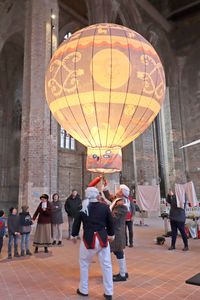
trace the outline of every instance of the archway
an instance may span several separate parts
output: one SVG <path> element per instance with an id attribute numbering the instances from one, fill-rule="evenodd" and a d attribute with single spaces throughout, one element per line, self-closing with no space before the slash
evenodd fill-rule
<path id="1" fill-rule="evenodd" d="M 15 34 L 7 40 L 0 54 L 0 68 L 1 72 L 0 85 L 0 155 L 0 196 L 1 208 L 7 210 L 10 206 L 17 205 L 18 201 L 19 181 L 20 144 L 21 130 L 21 122 L 22 108 L 21 110 L 22 92 L 23 66 L 23 39 L 20 34 Z"/>

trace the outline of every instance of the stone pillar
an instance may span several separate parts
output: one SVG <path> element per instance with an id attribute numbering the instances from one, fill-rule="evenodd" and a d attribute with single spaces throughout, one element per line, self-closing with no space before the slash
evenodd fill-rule
<path id="1" fill-rule="evenodd" d="M 178 72 L 178 98 L 179 108 L 178 112 L 179 112 L 180 125 L 179 125 L 181 133 L 180 136 L 179 144 L 182 146 L 182 145 L 186 144 L 186 137 L 184 119 L 183 101 L 184 95 L 182 91 L 182 86 L 184 85 L 182 80 L 184 68 L 186 63 L 186 56 L 179 56 L 178 58 L 177 56 Z M 186 154 L 186 150 L 184 147 L 181 151 L 179 148 L 179 154 L 181 157 L 181 170 L 183 173 L 182 180 L 184 180 L 188 179 L 189 182 L 190 178 L 187 178 L 188 174 L 189 168 L 188 162 Z"/>
<path id="2" fill-rule="evenodd" d="M 118 11 L 119 5 L 117 1 L 115 0 L 86 0 L 86 3 L 88 11 L 88 16 L 89 24 L 102 23 L 115 23 Z"/>
<path id="3" fill-rule="evenodd" d="M 45 99 L 44 85 L 46 69 L 54 48 L 57 46 L 58 10 L 57 0 L 35 0 L 26 2 L 25 46 L 24 59 L 23 99 L 22 108 L 22 121 L 21 144 L 20 171 L 19 207 L 23 204 L 28 204 L 32 213 L 34 211 L 39 202 L 39 197 L 41 193 L 51 194 L 57 191 L 57 139 L 58 133 L 57 124 L 52 117 Z M 53 13 L 56 19 L 50 18 Z"/>
<path id="4" fill-rule="evenodd" d="M 178 91 L 178 87 L 170 87 L 170 100 L 171 98 L 170 104 L 171 118 L 172 128 L 170 134 L 170 141 L 173 145 L 173 155 L 174 155 L 171 159 L 175 160 L 174 161 L 174 169 L 173 176 L 169 175 L 171 176 L 170 181 L 172 185 L 176 182 L 177 183 L 185 183 L 186 179 L 185 175 L 185 165 L 183 153 L 183 149 L 179 149 L 183 144 L 183 140 L 181 124 L 180 117 L 180 107 L 178 103 L 179 94 Z"/>
<path id="5" fill-rule="evenodd" d="M 121 10 L 119 1 L 115 0 L 86 0 L 86 3 L 88 11 L 88 16 L 89 24 L 102 23 L 107 23 L 105 22 L 111 23 L 115 23 L 117 18 L 118 12 L 119 14 Z M 112 193 L 114 193 L 119 185 L 120 179 L 119 173 L 114 173 L 116 174 L 106 174 L 106 178 L 108 179 L 109 183 L 109 188 Z M 123 165 L 123 171 L 121 172 L 126 172 L 124 167 Z"/>
<path id="6" fill-rule="evenodd" d="M 168 190 L 172 187 L 172 183 L 174 183 L 175 166 L 174 165 L 174 150 L 173 145 L 171 141 L 172 134 L 172 126 L 171 113 L 170 106 L 169 91 L 169 87 L 166 88 L 166 93 L 164 102 L 161 109 L 159 116 L 160 122 L 160 136 L 161 140 L 159 141 L 161 144 L 163 156 L 164 178 L 165 190 L 166 194 Z"/>
<path id="7" fill-rule="evenodd" d="M 186 177 L 185 165 L 184 152 L 180 148 L 183 144 L 183 134 L 181 110 L 181 103 L 179 91 L 179 84 L 178 79 L 174 81 L 174 86 L 167 87 L 166 94 L 166 98 L 163 105 L 160 115 L 161 126 L 162 140 L 163 152 L 164 156 L 165 184 L 165 191 L 174 186 L 175 183 L 185 183 Z"/>
<path id="8" fill-rule="evenodd" d="M 90 26 L 91 24 L 102 23 L 115 23 L 117 17 L 119 5 L 117 1 L 115 0 L 86 0 L 86 3 L 88 11 L 88 19 Z M 117 185 L 119 185 L 119 173 L 114 173 L 116 174 L 106 174 L 106 178 L 108 179 L 109 183 L 109 188 L 112 193 L 114 193 L 116 189 Z M 97 174 L 93 174 L 92 177 L 96 177 Z"/>
<path id="9" fill-rule="evenodd" d="M 134 157 L 135 167 L 135 172 L 137 172 L 137 174 L 135 174 L 135 180 L 137 180 L 136 184 L 147 184 L 151 185 L 155 183 L 156 180 L 157 182 L 158 173 L 157 160 L 157 156 L 155 144 L 155 138 L 154 134 L 153 125 L 151 125 L 140 137 L 136 139 L 133 145 L 134 149 L 133 153 Z"/>

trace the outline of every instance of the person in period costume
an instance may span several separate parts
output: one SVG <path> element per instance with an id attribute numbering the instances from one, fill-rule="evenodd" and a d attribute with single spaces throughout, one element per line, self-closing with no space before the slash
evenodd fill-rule
<path id="1" fill-rule="evenodd" d="M 56 239 L 57 241 L 57 245 L 62 245 L 62 227 L 63 221 L 62 208 L 62 204 L 60 200 L 59 201 L 59 197 L 58 193 L 54 193 L 52 197 L 51 207 L 52 219 L 53 238 L 53 242 L 52 245 L 56 245 Z"/>
<path id="2" fill-rule="evenodd" d="M 76 242 L 75 236 L 77 238 L 80 228 L 82 222 L 83 226 L 83 239 L 80 245 L 80 282 L 79 289 L 77 289 L 77 294 L 84 296 L 88 296 L 88 270 L 93 257 L 97 253 L 102 270 L 103 274 L 104 295 L 105 299 L 112 300 L 113 290 L 112 267 L 110 249 L 109 240 L 114 240 L 114 233 L 113 220 L 109 206 L 99 202 L 98 199 L 99 195 L 99 191 L 94 187 L 88 187 L 85 192 L 86 198 L 82 203 L 82 209 L 78 213 L 74 221 L 72 232 L 72 237 L 74 237 L 74 242 Z"/>
<path id="3" fill-rule="evenodd" d="M 169 216 L 172 233 L 171 245 L 169 249 L 167 250 L 174 250 L 175 248 L 176 241 L 177 237 L 177 231 L 179 230 L 181 234 L 181 235 L 184 245 L 183 251 L 187 251 L 189 250 L 188 245 L 188 239 L 185 230 L 185 219 L 186 221 L 185 209 L 181 208 L 177 206 L 177 201 L 176 196 L 173 192 L 172 190 L 169 190 L 166 201 L 170 204 L 170 209 Z"/>
<path id="4" fill-rule="evenodd" d="M 36 229 L 34 237 L 33 246 L 35 246 L 35 253 L 38 253 L 38 248 L 40 247 L 44 247 L 45 254 L 46 253 L 48 253 L 48 247 L 52 244 L 51 235 L 51 205 L 49 201 L 48 202 L 49 197 L 47 194 L 43 194 L 39 197 L 41 201 L 38 207 L 33 216 L 33 221 L 34 219 L 35 221 L 38 216 Z"/>
<path id="5" fill-rule="evenodd" d="M 66 239 L 70 239 L 71 237 L 72 227 L 74 220 L 75 217 L 77 213 L 81 208 L 82 202 L 80 197 L 76 189 L 73 189 L 71 194 L 66 200 L 65 205 L 64 207 L 66 212 L 68 216 L 68 238 Z"/>
<path id="6" fill-rule="evenodd" d="M 115 275 L 113 275 L 113 280 L 114 282 L 119 281 L 126 281 L 128 277 L 127 269 L 126 265 L 126 261 L 125 257 L 124 250 L 126 246 L 126 237 L 125 226 L 126 218 L 128 210 L 128 207 L 130 203 L 128 198 L 129 196 L 130 190 L 126 185 L 122 184 L 121 183 L 120 187 L 115 196 L 110 194 L 108 188 L 104 189 L 104 196 L 113 203 L 110 206 L 112 213 L 114 221 L 114 229 L 115 239 L 110 243 L 111 251 L 113 252 L 117 259 L 119 267 L 119 273 Z"/>

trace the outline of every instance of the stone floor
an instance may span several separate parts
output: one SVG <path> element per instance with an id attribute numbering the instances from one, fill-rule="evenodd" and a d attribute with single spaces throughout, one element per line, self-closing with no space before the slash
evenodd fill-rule
<path id="1" fill-rule="evenodd" d="M 146 223 L 150 226 L 134 226 L 135 238 L 134 248 L 126 248 L 126 255 L 128 267 L 129 279 L 125 282 L 114 283 L 114 295 L 113 299 L 124 300 L 156 300 L 160 299 L 167 300 L 184 300 L 182 299 L 196 300 L 200 300 L 200 287 L 192 285 L 185 284 L 185 280 L 200 272 L 200 240 L 189 239 L 190 251 L 186 252 L 182 252 L 182 242 L 180 237 L 177 242 L 177 250 L 173 251 L 166 250 L 170 244 L 170 238 L 167 238 L 166 243 L 162 246 L 155 245 L 154 240 L 156 236 L 163 234 L 164 228 L 161 218 L 157 219 L 147 219 Z M 23 257 L 10 260 L 6 259 L 6 239 L 4 244 L 3 258 L 0 262 L 0 299 L 5 300 L 18 299 L 22 300 L 27 299 L 40 300 L 49 299 L 53 300 L 72 299 L 80 300 L 86 297 L 76 296 L 76 291 L 79 281 L 78 244 L 74 245 L 71 241 L 67 241 L 65 237 L 63 247 L 52 247 L 48 254 L 40 253 L 31 257 Z M 103 299 L 103 289 L 100 269 L 97 258 L 95 257 L 90 269 L 89 292 L 88 300 L 94 300 Z M 118 272 L 116 258 L 112 256 L 114 273 Z"/>

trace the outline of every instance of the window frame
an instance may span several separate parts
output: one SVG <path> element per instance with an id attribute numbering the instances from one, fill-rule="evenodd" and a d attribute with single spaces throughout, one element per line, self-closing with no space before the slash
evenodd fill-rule
<path id="1" fill-rule="evenodd" d="M 60 126 L 59 135 L 59 148 L 63 150 L 77 151 L 76 150 L 76 141 L 65 129 Z"/>

